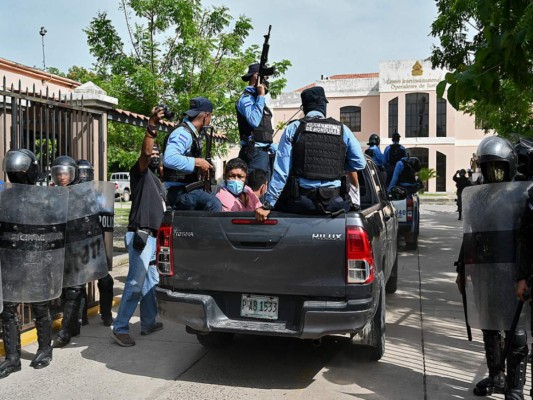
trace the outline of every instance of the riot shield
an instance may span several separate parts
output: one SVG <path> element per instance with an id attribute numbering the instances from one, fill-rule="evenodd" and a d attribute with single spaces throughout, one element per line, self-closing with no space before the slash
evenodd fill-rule
<path id="1" fill-rule="evenodd" d="M 465 188 L 462 194 L 464 227 L 463 237 L 465 272 L 465 289 L 467 301 L 468 321 L 472 328 L 496 330 L 509 330 L 518 302 L 516 294 L 517 258 L 517 246 L 521 218 L 526 211 L 527 191 L 533 182 L 505 182 L 507 183 L 488 184 Z M 523 314 L 518 327 L 525 327 L 525 319 Z"/>
<path id="2" fill-rule="evenodd" d="M 67 187 L 69 191 L 68 214 L 66 228 L 65 263 L 63 278 L 63 287 L 69 287 L 83 284 L 103 277 L 108 274 L 106 252 L 104 246 L 104 240 L 102 227 L 100 223 L 100 207 L 98 202 L 100 186 L 98 182 L 91 181 Z"/>
<path id="3" fill-rule="evenodd" d="M 102 226 L 104 237 L 104 245 L 106 253 L 108 269 L 110 271 L 112 270 L 113 262 L 113 241 L 114 219 L 114 203 L 115 199 L 114 194 L 115 190 L 113 182 L 95 182 L 98 186 L 98 192 L 97 201 L 99 206 L 100 220 Z"/>
<path id="4" fill-rule="evenodd" d="M 3 189 L 0 193 L 0 259 L 3 295 L 3 301 L 16 303 L 46 301 L 57 298 L 61 295 L 62 283 L 65 255 L 65 225 L 67 218 L 68 189 L 60 187 L 49 187 L 4 183 Z"/>

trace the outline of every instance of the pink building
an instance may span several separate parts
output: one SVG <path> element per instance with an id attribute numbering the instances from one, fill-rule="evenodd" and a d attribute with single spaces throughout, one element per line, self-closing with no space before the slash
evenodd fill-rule
<path id="1" fill-rule="evenodd" d="M 400 143 L 406 147 L 411 155 L 420 158 L 422 166 L 434 169 L 439 177 L 429 180 L 428 192 L 455 192 L 455 185 L 452 178 L 457 169 L 470 169 L 470 160 L 478 145 L 485 135 L 483 129 L 476 128 L 475 118 L 456 110 L 444 99 L 438 99 L 436 95 L 436 85 L 444 79 L 445 70 L 431 69 L 431 62 L 419 60 L 383 61 L 379 67 L 379 73 L 336 75 L 320 80 L 296 91 L 282 94 L 279 98 L 271 102 L 275 125 L 293 119 L 302 117 L 303 113 L 298 111 L 301 104 L 300 92 L 308 87 L 323 86 L 329 101 L 327 115 L 343 121 L 354 133 L 365 150 L 368 138 L 373 133 L 377 133 L 381 138 L 381 149 L 392 143 L 391 138 L 396 129 L 402 136 Z M 279 141 L 282 132 L 278 132 L 275 141 Z"/>

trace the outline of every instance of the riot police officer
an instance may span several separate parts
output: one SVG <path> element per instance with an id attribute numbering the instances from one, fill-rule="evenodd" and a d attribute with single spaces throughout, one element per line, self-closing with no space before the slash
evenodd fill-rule
<path id="1" fill-rule="evenodd" d="M 369 146 L 365 153 L 371 156 L 373 160 L 376 165 L 380 170 L 384 170 L 384 157 L 379 147 L 380 143 L 380 137 L 376 134 L 371 134 L 367 143 Z"/>
<path id="2" fill-rule="evenodd" d="M 396 163 L 396 166 L 388 187 L 388 192 L 391 193 L 392 188 L 395 186 L 400 186 L 405 188 L 409 194 L 413 194 L 423 187 L 423 184 L 418 179 L 416 174 L 421 170 L 421 164 L 419 159 L 415 157 L 404 157 Z"/>
<path id="3" fill-rule="evenodd" d="M 288 125 L 284 132 L 275 158 L 274 171 L 263 205 L 256 210 L 256 220 L 261 221 L 266 220 L 272 208 L 285 212 L 316 214 L 341 212 L 350 210 L 350 201 L 342 191 L 341 182 L 347 173 L 351 185 L 358 189 L 357 171 L 365 168 L 366 162 L 360 145 L 348 127 L 332 118 L 326 118 L 327 99 L 323 88 L 318 86 L 302 91 L 301 96 L 305 117 Z M 359 199 L 351 201 L 359 207 Z"/>
<path id="4" fill-rule="evenodd" d="M 12 373 L 22 370 L 20 359 L 21 353 L 20 330 L 18 311 L 19 303 L 5 302 L 1 316 L 4 339 L 5 360 L 0 365 L 0 379 L 8 376 Z M 37 182 L 39 175 L 39 167 L 38 160 L 34 153 L 26 149 L 14 149 L 8 151 L 4 158 L 4 169 L 11 183 L 33 185 Z M 51 319 L 47 300 L 30 303 L 37 331 L 38 341 L 38 351 L 29 365 L 36 369 L 46 368 L 52 360 L 51 331 Z"/>
<path id="5" fill-rule="evenodd" d="M 464 233 L 461 251 L 462 259 L 458 266 L 457 283 L 461 292 L 466 295 L 468 307 L 468 317 L 476 327 L 482 329 L 489 376 L 477 383 L 473 393 L 479 396 L 486 396 L 495 393 L 504 393 L 507 400 L 523 399 L 523 389 L 525 382 L 528 350 L 526 332 L 523 327 L 517 328 L 514 338 L 506 338 L 513 341 L 507 359 L 507 377 L 503 368 L 504 363 L 501 331 L 509 329 L 516 305 L 515 283 L 518 276 L 514 257 L 520 258 L 520 249 L 513 233 L 525 212 L 523 192 L 528 183 L 522 182 L 504 183 L 513 181 L 516 174 L 517 156 L 511 144 L 506 140 L 497 136 L 484 138 L 478 147 L 477 154 L 485 185 L 476 186 L 463 193 L 464 221 Z M 468 281 L 472 283 L 465 286 Z"/>
<path id="6" fill-rule="evenodd" d="M 387 146 L 384 151 L 383 159 L 387 174 L 387 186 L 392 179 L 397 162 L 403 158 L 407 156 L 407 151 L 404 146 L 399 143 L 401 136 L 398 132 L 394 132 L 392 136 L 392 144 Z"/>
<path id="7" fill-rule="evenodd" d="M 61 330 L 57 333 L 54 343 L 54 347 L 62 347 L 69 343 L 72 337 L 80 335 L 81 324 L 79 318 L 79 312 L 84 296 L 85 288 L 83 284 L 64 288 L 63 299 L 63 316 Z M 77 164 L 75 160 L 68 156 L 59 156 L 53 162 L 51 166 L 51 177 L 54 184 L 58 186 L 66 186 L 77 183 Z"/>

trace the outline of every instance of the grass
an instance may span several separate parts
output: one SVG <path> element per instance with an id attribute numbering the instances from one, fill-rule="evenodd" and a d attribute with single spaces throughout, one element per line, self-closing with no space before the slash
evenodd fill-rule
<path id="1" fill-rule="evenodd" d="M 128 224 L 128 219 L 131 206 L 131 202 L 127 202 L 127 203 L 117 201 L 115 204 L 114 210 L 115 214 L 115 221 L 114 219 L 115 226 L 127 226 Z"/>

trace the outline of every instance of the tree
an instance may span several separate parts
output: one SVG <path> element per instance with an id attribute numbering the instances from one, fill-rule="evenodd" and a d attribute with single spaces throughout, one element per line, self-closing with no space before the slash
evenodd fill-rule
<path id="1" fill-rule="evenodd" d="M 442 67 L 451 71 L 437 87 L 437 95 L 443 97 L 447 87 L 447 99 L 453 107 L 476 115 L 476 119 L 489 128 L 494 129 L 502 136 L 510 136 L 511 132 L 526 136 L 533 136 L 533 2 L 527 0 L 437 0 L 438 15 L 432 26 L 431 34 L 440 39 L 440 46 L 432 49 L 431 61 L 434 67 Z"/>
<path id="2" fill-rule="evenodd" d="M 202 96 L 212 100 L 214 107 L 214 122 L 217 128 L 225 132 L 233 143 L 239 140 L 235 114 L 235 103 L 244 86 L 240 77 L 246 70 L 248 65 L 259 58 L 259 45 L 254 45 L 243 49 L 244 41 L 252 28 L 250 19 L 241 15 L 230 29 L 232 19 L 226 6 L 203 9 L 200 0 L 120 0 L 129 33 L 129 51 L 105 12 L 94 17 L 86 31 L 90 52 L 96 59 L 94 70 L 98 84 L 112 96 L 117 97 L 121 108 L 147 115 L 155 104 L 165 103 L 178 115 L 187 110 L 190 98 Z M 122 145 L 131 150 L 109 150 L 113 157 L 111 164 L 116 160 L 122 168 L 129 167 L 126 160 L 135 160 L 142 133 L 131 135 L 130 128 L 115 126 L 110 132 L 110 145 Z M 273 63 L 278 71 L 269 88 L 272 96 L 279 94 L 286 84 L 283 74 L 290 65 L 288 60 Z M 127 156 L 123 151 L 130 151 L 135 157 Z"/>

